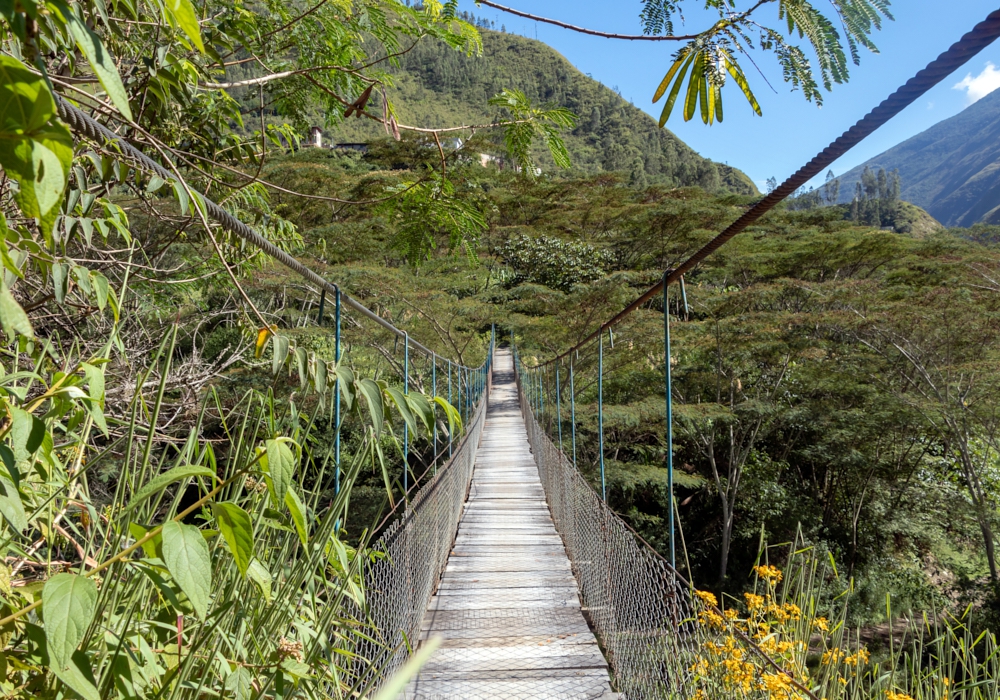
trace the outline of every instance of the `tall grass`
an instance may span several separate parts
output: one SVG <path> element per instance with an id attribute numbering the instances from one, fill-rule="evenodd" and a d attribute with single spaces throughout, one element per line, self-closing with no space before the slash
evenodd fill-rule
<path id="1" fill-rule="evenodd" d="M 701 604 L 699 619 L 703 640 L 689 667 L 693 682 L 690 695 L 698 700 L 821 698 L 827 700 L 994 700 L 1000 696 L 1000 660 L 996 636 L 990 631 L 974 632 L 970 608 L 957 616 L 946 613 L 911 615 L 885 631 L 885 642 L 879 649 L 869 649 L 863 641 L 861 631 L 847 627 L 847 615 L 852 595 L 851 581 L 842 580 L 833 562 L 799 541 L 789 551 L 782 569 L 762 561 L 755 567 L 753 587 L 740 598 L 726 596 L 720 602 L 711 592 L 696 592 Z M 891 601 L 887 601 L 887 613 L 892 621 Z"/>
<path id="2" fill-rule="evenodd" d="M 408 397 L 385 382 L 355 377 L 344 362 L 317 370 L 309 357 L 309 386 L 326 397 L 307 414 L 268 390 L 251 390 L 227 406 L 214 389 L 205 398 L 185 440 L 175 440 L 157 431 L 168 399 L 167 383 L 177 332 L 166 339 L 136 383 L 126 420 L 106 425 L 101 357 L 63 364 L 59 369 L 11 372 L 0 378 L 8 418 L 0 451 L 0 510 L 8 559 L 0 568 L 0 696 L 23 698 L 225 698 L 363 697 L 372 690 L 356 679 L 378 677 L 357 653 L 359 640 L 378 638 L 365 619 L 364 567 L 371 558 L 364 535 L 352 548 L 342 528 L 354 484 L 363 468 L 385 472 L 404 422 L 413 438 L 429 439 L 439 410 L 452 430 L 460 429 L 460 418 L 448 403 L 412 391 Z M 331 491 L 333 456 L 313 435 L 320 418 L 329 408 L 335 380 L 353 433 L 336 492 Z M 95 475 L 106 469 L 116 473 L 111 492 L 105 492 Z M 294 347 L 286 359 L 295 363 Z"/>

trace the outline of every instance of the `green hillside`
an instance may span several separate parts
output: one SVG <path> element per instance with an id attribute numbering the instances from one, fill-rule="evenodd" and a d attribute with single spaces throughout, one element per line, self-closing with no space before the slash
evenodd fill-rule
<path id="1" fill-rule="evenodd" d="M 486 102 L 506 87 L 521 90 L 535 103 L 548 103 L 569 108 L 581 118 L 576 129 L 565 138 L 575 169 L 588 175 L 604 171 L 624 171 L 638 184 L 660 184 L 668 186 L 701 186 L 709 190 L 725 189 L 740 194 L 758 193 L 750 178 L 735 168 L 703 158 L 668 130 L 660 129 L 653 119 L 609 88 L 576 70 L 565 58 L 546 44 L 519 36 L 482 29 L 484 51 L 482 57 L 468 57 L 437 42 L 422 42 L 401 58 L 401 65 L 393 71 L 397 85 L 389 92 L 400 122 L 428 127 L 443 127 L 461 124 L 489 123 L 496 115 Z M 324 136 L 340 142 L 366 141 L 387 136 L 381 126 L 364 119 L 341 121 L 335 115 Z M 554 167 L 550 156 L 539 148 L 538 159 L 546 170 Z"/>

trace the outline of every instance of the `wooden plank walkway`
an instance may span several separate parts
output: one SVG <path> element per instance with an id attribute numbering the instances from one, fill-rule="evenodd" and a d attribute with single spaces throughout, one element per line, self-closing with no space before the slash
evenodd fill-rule
<path id="1" fill-rule="evenodd" d="M 498 351 L 484 432 L 477 454 L 471 489 L 444 576 L 423 620 L 421 640 L 437 634 L 445 640 L 403 695 L 408 700 L 454 700 L 501 699 L 520 700 L 612 698 L 607 664 L 581 612 L 578 589 L 564 547 L 551 519 L 518 404 L 510 353 Z"/>

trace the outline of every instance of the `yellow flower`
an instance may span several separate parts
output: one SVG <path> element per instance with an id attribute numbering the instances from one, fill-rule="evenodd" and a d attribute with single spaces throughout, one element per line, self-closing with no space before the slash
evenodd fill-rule
<path id="1" fill-rule="evenodd" d="M 748 610 L 752 612 L 763 607 L 764 605 L 764 599 L 762 596 L 751 593 L 744 593 Z"/>
<path id="2" fill-rule="evenodd" d="M 784 655 L 792 651 L 794 644 L 789 641 L 779 641 L 776 637 L 769 636 L 760 642 L 760 649 L 770 656 Z"/>
<path id="3" fill-rule="evenodd" d="M 738 611 L 732 608 L 729 608 L 724 611 L 725 618 L 731 621 L 736 620 L 739 616 Z"/>
<path id="4" fill-rule="evenodd" d="M 782 692 L 786 692 L 791 686 L 791 680 L 786 674 L 780 673 L 765 673 L 762 678 L 762 683 L 763 689 L 771 693 Z"/>
<path id="5" fill-rule="evenodd" d="M 725 629 L 725 622 L 722 617 L 712 610 L 705 610 L 699 613 L 700 622 L 704 625 L 721 629 Z"/>
<path id="6" fill-rule="evenodd" d="M 870 658 L 869 652 L 863 648 L 858 650 L 855 654 L 846 657 L 844 660 L 845 665 L 852 666 L 858 666 L 868 662 Z"/>
<path id="7" fill-rule="evenodd" d="M 782 573 L 780 569 L 770 565 L 762 565 L 754 567 L 754 569 L 758 576 L 766 581 L 772 586 L 781 581 L 782 579 Z"/>
<path id="8" fill-rule="evenodd" d="M 818 617 L 813 620 L 813 627 L 820 631 L 825 632 L 829 630 L 829 623 L 826 617 Z"/>
<path id="9" fill-rule="evenodd" d="M 702 601 L 706 604 L 712 606 L 717 606 L 717 600 L 715 595 L 710 592 L 696 590 L 695 595 Z"/>
<path id="10" fill-rule="evenodd" d="M 783 607 L 783 612 L 787 614 L 787 616 L 793 620 L 799 620 L 801 617 L 801 610 L 799 606 L 795 604 L 791 603 L 786 603 Z"/>
<path id="11" fill-rule="evenodd" d="M 821 664 L 828 664 L 837 663 L 843 655 L 839 648 L 835 648 L 823 653 L 821 660 Z"/>
<path id="12" fill-rule="evenodd" d="M 886 691 L 887 700 L 915 700 L 909 695 L 904 693 L 892 691 Z"/>

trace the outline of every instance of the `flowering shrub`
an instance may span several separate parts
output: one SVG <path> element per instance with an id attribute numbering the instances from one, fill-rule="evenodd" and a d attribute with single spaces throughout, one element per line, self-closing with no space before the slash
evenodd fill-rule
<path id="1" fill-rule="evenodd" d="M 768 564 L 755 567 L 755 587 L 738 598 L 726 596 L 721 603 L 712 592 L 695 591 L 701 642 L 689 665 L 689 697 L 702 700 L 995 700 L 1000 696 L 1000 650 L 992 633 L 973 634 L 968 619 L 942 616 L 937 623 L 925 617 L 911 625 L 903 645 L 890 640 L 888 652 L 874 654 L 861 643 L 857 631 L 849 632 L 845 627 L 846 610 L 852 592 L 849 583 L 834 599 L 837 608 L 820 615 L 818 609 L 828 579 L 840 585 L 836 571 L 821 565 L 810 549 L 793 550 L 784 571 Z"/>

